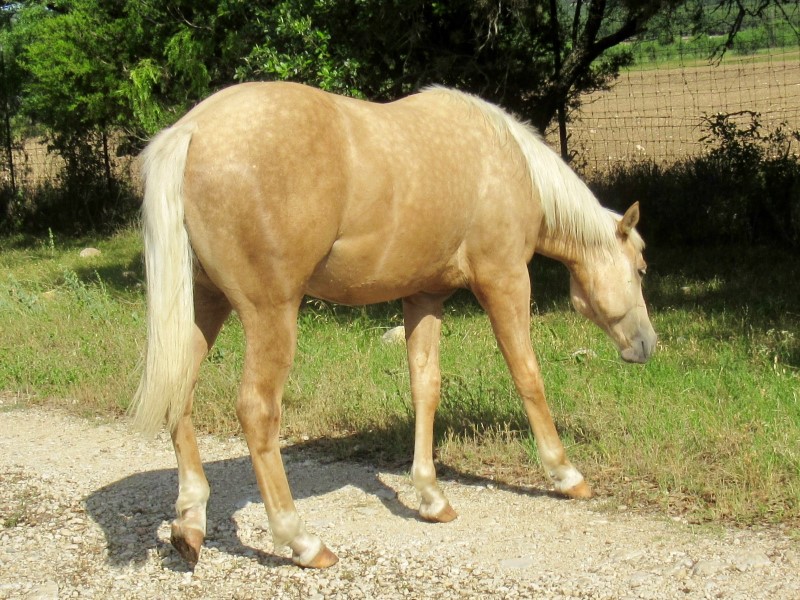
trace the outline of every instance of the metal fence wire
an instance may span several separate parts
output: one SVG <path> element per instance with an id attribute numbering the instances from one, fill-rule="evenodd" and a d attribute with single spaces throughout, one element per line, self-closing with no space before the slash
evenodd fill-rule
<path id="1" fill-rule="evenodd" d="M 55 184 L 64 165 L 64 161 L 56 154 L 48 151 L 47 147 L 40 139 L 28 139 L 14 144 L 12 152 L 14 183 L 17 189 L 33 189 L 41 187 L 47 184 Z M 5 150 L 0 161 L 0 186 L 10 186 L 12 178 L 11 164 Z"/>
<path id="2" fill-rule="evenodd" d="M 638 161 L 652 161 L 656 163 L 671 163 L 697 155 L 707 150 L 709 145 L 700 140 L 708 133 L 702 129 L 703 119 L 717 114 L 756 113 L 764 134 L 782 127 L 790 132 L 800 130 L 800 44 L 793 48 L 782 48 L 748 56 L 728 56 L 719 64 L 693 59 L 686 61 L 644 64 L 625 70 L 608 91 L 595 92 L 584 96 L 580 108 L 571 115 L 568 127 L 568 149 L 576 166 L 586 173 L 601 173 L 618 166 Z M 548 131 L 547 138 L 555 147 L 558 142 L 558 131 Z"/>

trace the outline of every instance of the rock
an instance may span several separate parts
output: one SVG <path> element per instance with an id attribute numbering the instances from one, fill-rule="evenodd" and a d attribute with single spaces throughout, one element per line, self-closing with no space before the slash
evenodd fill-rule
<path id="1" fill-rule="evenodd" d="M 404 326 L 398 326 L 390 329 L 382 335 L 381 339 L 383 343 L 390 344 L 400 344 L 405 343 L 405 331 Z"/>
<path id="2" fill-rule="evenodd" d="M 692 574 L 697 576 L 706 577 L 712 576 L 726 569 L 728 565 L 718 560 L 701 560 L 695 564 L 692 570 Z"/>
<path id="3" fill-rule="evenodd" d="M 652 580 L 653 576 L 649 573 L 642 571 L 636 571 L 630 576 L 628 580 L 631 587 L 638 587 Z"/>
<path id="4" fill-rule="evenodd" d="M 771 565 L 771 561 L 763 552 L 742 552 L 733 557 L 733 566 L 742 573 L 751 569 L 765 567 Z"/>
<path id="5" fill-rule="evenodd" d="M 59 596 L 59 588 L 56 582 L 48 581 L 36 586 L 31 589 L 27 596 L 28 600 L 57 600 Z"/>
<path id="6" fill-rule="evenodd" d="M 638 559 L 644 555 L 644 551 L 637 549 L 620 549 L 612 553 L 610 557 L 613 562 L 627 562 L 634 561 Z"/>
<path id="7" fill-rule="evenodd" d="M 100 250 L 96 248 L 89 247 L 82 249 L 79 255 L 82 258 L 86 258 L 97 257 L 102 254 Z"/>
<path id="8" fill-rule="evenodd" d="M 390 488 L 383 487 L 378 489 L 373 493 L 379 498 L 386 500 L 395 500 L 398 496 L 397 491 Z"/>
<path id="9" fill-rule="evenodd" d="M 509 559 L 501 560 L 499 565 L 503 568 L 508 569 L 526 569 L 531 567 L 535 565 L 536 561 L 533 557 L 528 556 L 526 557 L 521 557 Z"/>

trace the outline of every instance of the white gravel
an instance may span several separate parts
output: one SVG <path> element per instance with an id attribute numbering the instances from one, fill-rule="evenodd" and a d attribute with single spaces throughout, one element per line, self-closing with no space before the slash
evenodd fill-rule
<path id="1" fill-rule="evenodd" d="M 609 510 L 602 499 L 583 502 L 558 499 L 540 490 L 499 488 L 494 485 L 444 481 L 443 488 L 461 517 L 449 524 L 429 524 L 416 518 L 414 491 L 405 473 L 380 471 L 361 464 L 321 461 L 295 448 L 285 448 L 286 465 L 298 506 L 310 529 L 320 534 L 341 561 L 331 569 L 316 571 L 293 567 L 285 551 L 275 555 L 244 442 L 239 439 L 201 438 L 200 443 L 212 489 L 209 511 L 209 535 L 195 571 L 190 571 L 168 544 L 169 528 L 176 491 L 175 457 L 165 434 L 149 442 L 129 432 L 123 423 L 90 422 L 41 408 L 3 410 L 0 405 L 0 598 L 415 598 L 668 598 L 800 599 L 800 550 L 798 542 L 775 530 L 697 529 L 675 521 Z"/>

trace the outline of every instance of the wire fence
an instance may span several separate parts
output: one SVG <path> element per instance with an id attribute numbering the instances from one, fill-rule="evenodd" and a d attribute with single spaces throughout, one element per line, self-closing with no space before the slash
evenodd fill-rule
<path id="1" fill-rule="evenodd" d="M 645 160 L 660 163 L 671 163 L 700 154 L 709 146 L 700 140 L 708 133 L 702 129 L 703 117 L 719 114 L 756 112 L 764 134 L 780 127 L 790 131 L 800 130 L 800 43 L 794 48 L 781 48 L 749 56 L 727 56 L 720 65 L 689 58 L 685 61 L 647 64 L 624 71 L 608 91 L 594 92 L 583 97 L 580 108 L 572 114 L 568 127 L 568 149 L 574 156 L 574 164 L 585 173 L 602 173 L 617 166 Z M 548 131 L 548 140 L 557 145 L 558 131 Z"/>
<path id="2" fill-rule="evenodd" d="M 22 189 L 35 189 L 47 184 L 54 184 L 64 166 L 64 162 L 58 154 L 49 152 L 47 147 L 40 139 L 29 139 L 15 145 L 12 151 L 12 161 L 5 155 L 0 162 L 0 184 L 10 185 L 12 178 L 12 167 L 15 187 Z"/>

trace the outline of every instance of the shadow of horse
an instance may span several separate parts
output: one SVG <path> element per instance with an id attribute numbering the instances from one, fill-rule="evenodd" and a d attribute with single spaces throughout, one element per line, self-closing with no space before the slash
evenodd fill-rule
<path id="1" fill-rule="evenodd" d="M 102 528 L 106 541 L 108 562 L 115 566 L 144 563 L 152 550 L 164 558 L 164 566 L 175 571 L 187 571 L 191 569 L 157 534 L 165 521 L 172 521 L 177 488 L 177 469 L 160 469 L 135 474 L 121 479 L 90 494 L 85 502 L 88 515 Z M 203 465 L 212 490 L 207 508 L 208 528 L 205 547 L 216 547 L 230 555 L 246 557 L 264 566 L 278 566 L 292 564 L 290 559 L 248 545 L 240 538 L 235 513 L 251 503 L 262 503 L 249 455 L 236 458 L 207 462 Z M 338 461 L 323 458 L 313 450 L 314 441 L 306 445 L 284 448 L 282 452 L 291 489 L 296 500 L 321 496 L 348 486 L 353 486 L 376 498 L 395 516 L 408 520 L 420 520 L 418 512 L 400 501 L 396 490 L 382 482 L 377 467 L 364 462 Z M 499 484 L 492 480 L 457 472 L 443 466 L 441 481 L 455 481 L 471 485 L 490 485 L 524 495 L 562 497 L 546 490 Z M 317 465 L 324 473 L 323 477 L 301 477 L 302 470 L 310 465 Z M 408 469 L 381 468 L 379 472 L 402 476 Z M 270 539 L 265 511 L 263 517 L 264 537 Z M 264 546 L 271 548 L 271 541 Z"/>

